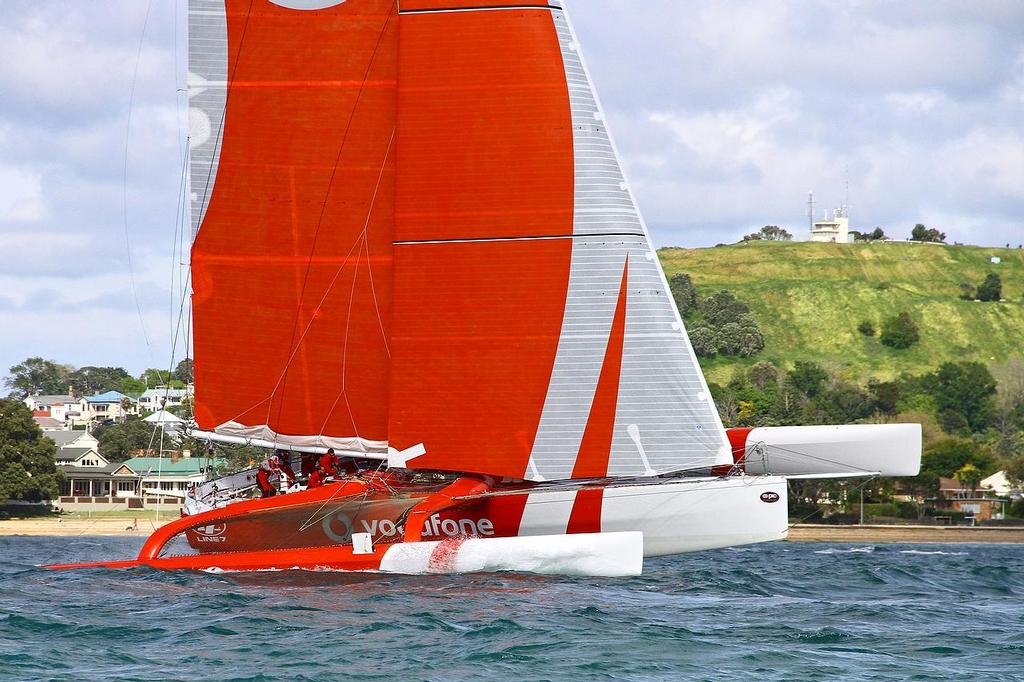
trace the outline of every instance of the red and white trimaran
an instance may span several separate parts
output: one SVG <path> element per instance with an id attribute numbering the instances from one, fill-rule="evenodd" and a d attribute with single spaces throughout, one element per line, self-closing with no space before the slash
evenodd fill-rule
<path id="1" fill-rule="evenodd" d="M 183 517 L 155 531 L 136 560 L 101 564 L 176 569 L 315 569 L 419 571 L 526 570 L 618 575 L 639 573 L 644 557 L 781 539 L 787 532 L 786 476 L 913 475 L 918 469 L 921 433 L 916 425 L 776 428 L 724 430 L 623 171 L 562 1 L 558 0 L 189 0 L 189 109 L 194 240 L 192 255 L 197 437 L 308 453 L 333 448 L 340 454 L 381 463 L 369 473 L 266 499 L 248 499 L 253 471 L 206 483 L 188 496 Z"/>

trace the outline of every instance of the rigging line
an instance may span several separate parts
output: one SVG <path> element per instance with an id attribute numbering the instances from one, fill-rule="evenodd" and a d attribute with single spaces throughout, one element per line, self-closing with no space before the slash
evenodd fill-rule
<path id="1" fill-rule="evenodd" d="M 174 232 L 172 244 L 172 264 L 170 276 L 169 328 L 173 328 L 174 320 L 174 306 L 175 278 L 177 275 L 179 287 L 181 283 L 180 245 L 184 224 L 182 217 L 185 209 L 187 192 L 186 187 L 188 176 L 188 153 L 186 148 L 183 153 L 179 189 L 176 205 Z"/>
<path id="2" fill-rule="evenodd" d="M 130 288 L 134 301 L 141 329 L 146 346 L 152 361 L 152 349 L 146 328 L 136 285 L 128 219 L 128 193 L 127 186 L 130 131 L 139 66 L 147 27 L 152 8 L 152 0 L 148 0 L 146 12 L 138 45 L 133 74 L 129 92 L 129 99 L 126 124 L 123 162 L 122 185 L 122 205 L 123 223 Z"/>
<path id="3" fill-rule="evenodd" d="M 382 335 L 382 340 L 384 344 L 386 352 L 389 358 L 391 355 L 386 331 L 383 323 L 378 300 L 375 289 L 372 271 L 372 260 L 368 256 L 367 263 L 367 267 L 372 299 L 374 304 L 374 308 Z M 364 232 L 364 242 L 368 255 L 369 253 L 368 236 Z"/>
<path id="4" fill-rule="evenodd" d="M 758 441 L 754 447 L 760 446 L 766 449 L 772 449 L 825 463 L 831 464 L 863 473 L 874 473 L 874 470 L 865 469 L 849 464 L 832 460 L 822 457 L 772 444 L 765 443 L 764 441 Z M 781 455 L 782 460 L 788 459 L 791 461 L 798 461 L 791 457 L 787 458 L 785 455 Z M 836 473 L 845 473 L 842 470 Z M 766 457 L 768 452 L 764 452 Z"/>
<path id="5" fill-rule="evenodd" d="M 232 421 L 263 404 L 273 400 L 283 380 L 288 368 L 296 355 L 315 318 L 315 313 L 319 311 L 330 293 L 335 282 L 351 259 L 353 252 L 360 243 L 359 237 L 357 238 L 337 270 L 324 295 L 314 310 L 314 315 L 307 324 L 297 345 L 292 349 L 291 353 L 285 363 L 285 367 L 269 395 L 243 410 L 228 421 Z M 268 425 L 272 405 L 268 409 L 266 418 Z M 275 431 L 275 443 L 277 437 Z"/>
<path id="6" fill-rule="evenodd" d="M 394 143 L 397 127 L 394 127 L 392 132 L 388 147 L 380 168 L 374 190 L 361 233 L 362 244 L 360 251 L 365 247 L 367 255 L 367 269 L 371 270 L 369 247 L 367 234 L 370 220 L 374 210 L 381 183 Z M 327 412 L 318 435 L 322 437 L 328 421 L 341 396 L 345 393 L 347 361 L 347 342 L 350 323 L 346 322 L 346 332 L 345 355 L 343 355 L 342 372 L 342 387 L 331 407 Z M 357 273 L 353 272 L 353 293 L 350 297 L 349 304 L 349 320 L 351 315 L 351 309 L 354 298 L 354 290 Z M 377 309 L 378 320 L 383 334 L 383 324 L 380 316 L 379 309 Z M 328 291 L 332 290 L 337 274 L 329 286 Z M 360 447 L 365 451 L 365 445 L 360 441 Z M 357 428 L 353 418 L 353 429 Z M 375 308 L 377 308 L 376 299 L 374 295 Z M 356 272 L 358 267 L 358 257 L 357 255 Z M 370 277 L 372 291 L 372 273 Z M 385 337 L 385 347 L 387 350 L 387 342 Z M 350 416 L 352 416 L 351 407 L 349 407 Z"/>
<path id="7" fill-rule="evenodd" d="M 392 17 L 397 13 L 389 11 L 378 37 L 363 76 L 363 81 L 356 95 L 338 150 L 328 183 L 325 197 L 315 229 L 301 288 L 299 294 L 299 301 L 293 321 L 291 344 L 295 344 L 295 334 L 298 327 L 301 313 L 301 306 L 307 286 L 312 263 L 316 250 L 319 235 L 333 188 L 339 165 L 363 94 L 365 90 L 365 84 L 374 65 L 379 48 L 391 22 Z M 288 366 L 286 365 L 284 379 L 287 383 Z M 392 3 L 392 9 L 397 10 L 397 0 Z M 278 409 L 278 417 L 283 406 Z"/>
<path id="8" fill-rule="evenodd" d="M 341 388 L 342 392 L 345 393 L 347 382 L 347 352 L 351 330 L 351 324 L 352 310 L 355 294 L 358 275 L 359 258 L 363 251 L 363 245 L 365 245 L 365 231 L 364 238 L 360 243 L 360 247 L 353 267 L 352 280 L 346 318 L 344 342 L 343 341 Z"/>

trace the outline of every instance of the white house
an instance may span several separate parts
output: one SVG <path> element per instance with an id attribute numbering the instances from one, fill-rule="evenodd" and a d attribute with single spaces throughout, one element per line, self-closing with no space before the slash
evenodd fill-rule
<path id="1" fill-rule="evenodd" d="M 166 386 L 159 386 L 149 389 L 142 393 L 138 400 L 138 406 L 140 410 L 151 411 L 156 411 L 167 407 L 180 406 L 184 400 L 191 399 L 194 389 L 192 385 L 189 385 L 185 388 L 170 388 Z"/>
<path id="2" fill-rule="evenodd" d="M 1004 471 L 999 471 L 994 474 L 980 481 L 979 485 L 980 489 L 990 491 L 999 496 L 1009 496 L 1015 492 L 1020 493 L 1020 488 L 1012 485 L 1007 478 Z"/>
<path id="3" fill-rule="evenodd" d="M 71 395 L 63 394 L 61 395 L 35 395 L 25 398 L 24 402 L 35 415 L 49 417 L 64 424 L 68 424 L 72 416 L 79 416 L 82 410 L 82 401 Z"/>
<path id="4" fill-rule="evenodd" d="M 849 230 L 849 220 L 845 208 L 840 208 L 832 211 L 830 216 L 813 223 L 809 241 L 816 242 L 850 243 Z"/>

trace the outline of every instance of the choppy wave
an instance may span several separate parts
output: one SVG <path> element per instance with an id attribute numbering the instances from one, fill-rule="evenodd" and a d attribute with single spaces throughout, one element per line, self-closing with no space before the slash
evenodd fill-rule
<path id="1" fill-rule="evenodd" d="M 562 578 L 521 575 L 412 576 L 294 571 L 240 574 L 166 573 L 147 570 L 49 572 L 34 566 L 57 561 L 98 561 L 132 556 L 141 540 L 52 538 L 0 538 L 0 679 L 98 680 L 103 679 L 229 679 L 308 680 L 339 679 L 659 679 L 942 679 L 964 670 L 981 679 L 1024 679 L 1024 547 L 1005 545 L 881 545 L 873 546 L 784 543 L 647 560 L 644 575 L 628 579 Z"/>

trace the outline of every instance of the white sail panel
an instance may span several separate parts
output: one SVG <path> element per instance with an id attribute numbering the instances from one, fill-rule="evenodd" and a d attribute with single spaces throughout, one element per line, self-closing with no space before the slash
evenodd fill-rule
<path id="1" fill-rule="evenodd" d="M 613 476 L 632 476 L 725 464 L 731 461 L 725 433 L 646 231 L 642 218 L 626 180 L 567 15 L 553 10 L 568 85 L 573 126 L 575 185 L 572 264 L 563 328 L 547 400 L 532 453 L 530 476 L 539 479 L 570 478 L 579 468 L 580 449 L 595 403 L 595 395 L 610 339 L 617 295 L 626 269 L 626 317 L 611 450 L 604 473 Z"/>

